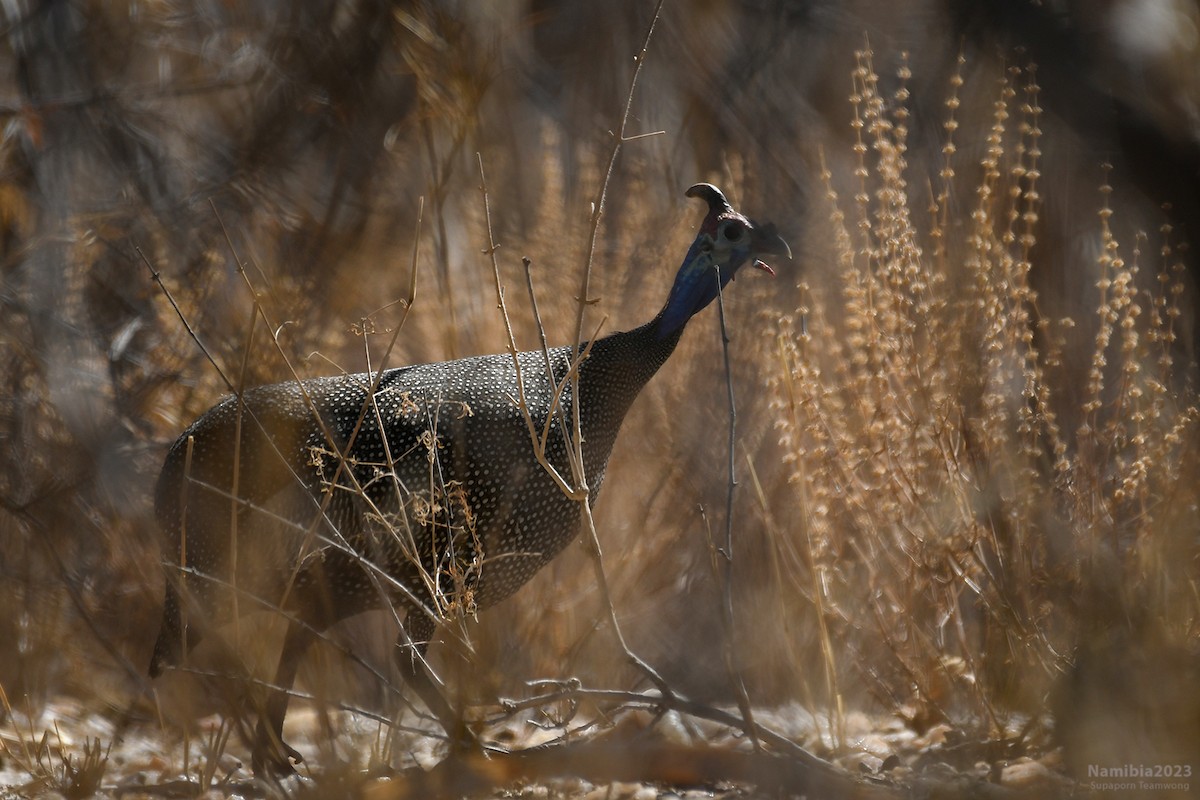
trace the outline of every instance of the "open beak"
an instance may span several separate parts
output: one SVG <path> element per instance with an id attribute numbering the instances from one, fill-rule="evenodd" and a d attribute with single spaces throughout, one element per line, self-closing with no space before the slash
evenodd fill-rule
<path id="1" fill-rule="evenodd" d="M 772 267 L 757 257 L 761 255 L 773 255 L 784 256 L 789 260 L 793 259 L 789 245 L 779 234 L 774 223 L 768 223 L 760 227 L 755 228 L 752 240 L 754 257 L 753 266 L 764 271 L 774 277 L 775 273 Z"/>

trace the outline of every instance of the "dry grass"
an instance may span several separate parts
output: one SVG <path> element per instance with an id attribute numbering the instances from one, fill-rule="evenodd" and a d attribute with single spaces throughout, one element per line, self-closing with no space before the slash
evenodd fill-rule
<path id="1" fill-rule="evenodd" d="M 639 325 L 660 306 L 698 215 L 678 194 L 692 179 L 715 179 L 748 214 L 782 222 L 800 258 L 773 283 L 748 274 L 726 291 L 739 422 L 733 638 L 737 662 L 761 721 L 842 765 L 894 752 L 909 779 L 937 759 L 963 768 L 1049 754 L 1066 741 L 1070 766 L 1183 759 L 1200 747 L 1195 676 L 1200 627 L 1200 410 L 1192 384 L 1186 243 L 1171 227 L 1136 234 L 1122 175 L 1095 164 L 1094 217 L 1078 224 L 1094 253 L 1085 309 L 1066 315 L 1037 288 L 1056 269 L 1059 219 L 1045 207 L 1053 139 L 1033 66 L 1002 69 L 991 84 L 959 62 L 939 89 L 938 130 L 915 135 L 908 61 L 881 79 L 865 50 L 852 73 L 851 127 L 802 152 L 817 165 L 806 211 L 756 190 L 778 184 L 769 164 L 728 151 L 720 171 L 685 177 L 654 140 L 627 146 L 597 243 L 591 289 L 606 332 Z M 396 117 L 379 170 L 408 191 L 363 188 L 352 224 L 329 222 L 325 248 L 350 241 L 323 270 L 289 261 L 308 241 L 296 231 L 319 222 L 240 174 L 237 204 L 219 204 L 257 293 L 246 292 L 210 209 L 192 215 L 194 239 L 171 234 L 171 219 L 136 224 L 137 206 L 100 223 L 81 212 L 48 222 L 12 168 L 3 187 L 4 227 L 21 246 L 7 251 L 2 418 L 10 455 L 0 476 L 0 639 L 19 643 L 0 655 L 0 685 L 8 694 L 0 729 L 1 784 L 83 798 L 116 780 L 108 743 L 125 736 L 124 776 L 140 771 L 152 782 L 184 774 L 209 787 L 236 773 L 234 727 L 171 704 L 205 683 L 186 674 L 161 687 L 156 707 L 141 676 L 157 622 L 159 542 L 147 504 L 164 445 L 226 389 L 126 246 L 143 246 L 190 323 L 226 371 L 254 383 L 321 374 L 373 366 L 402 321 L 391 365 L 502 351 L 506 327 L 495 307 L 483 211 L 466 151 L 478 143 L 492 178 L 498 265 L 518 346 L 539 346 L 519 256 L 529 256 L 540 315 L 552 345 L 570 339 L 591 226 L 585 198 L 596 196 L 607 150 L 552 111 L 519 120 L 520 150 L 486 126 L 489 59 L 450 20 L 400 18 L 407 57 L 384 61 L 417 81 L 415 105 Z M 726 477 L 724 382 L 715 308 L 695 319 L 676 354 L 639 400 L 622 431 L 596 512 L 615 608 L 632 648 L 697 703 L 734 702 L 720 641 L 722 592 L 708 544 L 722 527 Z M 578 736 L 609 728 L 604 698 L 567 696 L 562 686 L 645 688 L 610 636 L 586 554 L 573 547 L 513 598 L 475 620 L 461 591 L 444 594 L 464 640 L 433 654 L 454 695 L 504 743 L 543 741 L 574 725 Z M 399 688 L 346 659 L 346 650 L 387 676 L 392 620 L 375 618 L 342 626 L 309 663 L 289 724 L 331 787 L 360 767 L 434 762 L 440 747 L 426 722 L 400 709 Z M 46 299 L 27 271 L 60 256 L 70 304 L 58 313 L 82 333 L 74 351 L 38 328 Z M 390 302 L 406 295 L 416 216 L 409 193 L 428 197 L 417 253 L 418 297 L 410 313 Z M 671 715 L 658 730 L 731 745 L 723 732 Z M 500 698 L 549 695 L 527 718 L 506 716 Z M 256 307 L 274 321 L 280 336 L 249 335 Z M 82 738 L 46 733 L 77 715 Z M 435 517 L 456 501 L 447 495 L 423 510 Z M 131 284 L 120 305 L 104 293 Z"/>
<path id="2" fill-rule="evenodd" d="M 1200 409 L 1172 371 L 1182 267 L 1165 237 L 1153 285 L 1140 288 L 1144 241 L 1140 236 L 1127 261 L 1109 226 L 1108 184 L 1097 192 L 1101 303 L 1084 402 L 1075 408 L 1061 402 L 1063 346 L 1060 330 L 1076 323 L 1043 316 L 1029 279 L 1040 205 L 1038 92 L 1033 71 L 1011 70 L 996 100 L 981 179 L 965 220 L 953 220 L 947 207 L 955 190 L 954 93 L 948 102 L 946 161 L 924 220 L 907 180 L 904 92 L 882 99 L 868 53 L 861 53 L 854 79 L 859 187 L 847 209 L 826 174 L 827 203 L 839 255 L 840 291 L 831 297 L 808 292 L 803 310 L 781 321 L 771 383 L 801 525 L 779 543 L 783 559 L 819 617 L 825 688 L 840 711 L 849 684 L 868 687 L 884 706 L 922 726 L 970 720 L 990 737 L 1012 738 L 1047 713 L 1050 688 L 1069 671 L 1080 632 L 1125 624 L 1172 647 L 1190 647 L 1197 634 L 1196 542 L 1179 521 L 1197 501 L 1195 452 Z"/>

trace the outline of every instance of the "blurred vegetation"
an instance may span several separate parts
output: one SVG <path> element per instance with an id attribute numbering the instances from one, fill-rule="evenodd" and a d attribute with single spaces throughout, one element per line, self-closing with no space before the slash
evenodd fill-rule
<path id="1" fill-rule="evenodd" d="M 667 3 L 634 103 L 633 133 L 666 132 L 624 146 L 602 224 L 593 284 L 607 332 L 641 324 L 659 308 L 699 214 L 681 192 L 700 179 L 720 184 L 737 208 L 780 224 L 797 257 L 772 281 L 748 274 L 727 292 L 740 420 L 734 585 L 738 663 L 755 706 L 801 705 L 829 719 L 829 751 L 847 747 L 846 714 L 863 707 L 924 732 L 939 724 L 1023 754 L 1065 742 L 1073 765 L 1170 762 L 1200 751 L 1200 411 L 1195 400 L 1197 168 L 1195 40 L 1153 33 L 1200 21 L 1193 3 L 1126 19 L 1133 5 L 936 0 L 682 0 Z M 499 351 L 504 329 L 493 299 L 475 153 L 485 162 L 504 281 L 522 285 L 521 256 L 530 256 L 543 321 L 552 344 L 567 340 L 600 174 L 653 3 L 570 0 L 195 3 L 79 0 L 5 5 L 0 77 L 0 643 L 0 685 L 14 707 L 34 712 L 59 696 L 77 697 L 89 713 L 154 712 L 142 693 L 163 592 L 150 492 L 168 443 L 227 389 L 151 277 L 156 269 L 198 339 L 225 371 L 257 384 L 305 375 L 362 370 L 399 319 L 415 245 L 418 293 L 391 361 L 396 365 Z M 724 381 L 716 314 L 702 314 L 626 420 L 596 512 L 618 610 L 631 645 L 689 698 L 732 702 L 719 642 L 721 597 L 704 533 L 724 509 Z M 473 657 L 448 649 L 435 659 L 458 693 L 477 704 L 524 692 L 524 680 L 573 676 L 605 686 L 635 679 L 604 632 L 586 558 L 575 547 L 471 629 Z M 307 684 L 369 708 L 384 705 L 388 690 L 330 650 L 316 656 Z M 388 641 L 362 622 L 341 636 L 386 672 Z M 521 346 L 538 344 L 531 311 L 509 301 Z M 279 329 L 255 331 L 248 279 Z"/>

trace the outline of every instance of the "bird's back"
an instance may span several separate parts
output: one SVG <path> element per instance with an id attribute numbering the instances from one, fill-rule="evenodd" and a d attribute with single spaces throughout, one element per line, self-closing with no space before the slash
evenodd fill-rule
<path id="1" fill-rule="evenodd" d="M 510 355 L 492 355 L 386 370 L 371 400 L 372 374 L 343 375 L 260 387 L 245 392 L 240 410 L 236 397 L 226 398 L 185 431 L 170 452 L 158 486 L 157 507 L 161 525 L 176 539 L 187 529 L 187 563 L 199 572 L 228 572 L 232 526 L 237 524 L 241 567 L 260 579 L 265 572 L 254 558 L 277 562 L 266 566 L 280 584 L 301 562 L 338 555 L 367 562 L 444 612 L 455 606 L 483 607 L 510 595 L 575 538 L 580 516 L 579 504 L 566 496 L 536 459 L 528 425 L 518 401 L 516 368 Z M 596 343 L 581 391 L 585 465 L 593 499 L 599 489 L 617 430 L 641 384 L 605 354 L 610 337 Z M 573 397 L 567 375 L 573 348 L 550 349 L 551 378 L 542 352 L 519 353 L 524 399 L 537 435 L 546 437 L 545 458 L 570 481 L 561 420 L 571 421 Z M 363 593 L 360 603 L 370 606 L 381 584 L 357 575 L 330 589 L 341 594 Z M 232 496 L 240 497 L 238 522 L 230 512 Z M 604 387 L 585 380 L 590 371 Z"/>
<path id="2" fill-rule="evenodd" d="M 368 375 L 321 380 L 319 391 L 325 395 L 328 422 L 354 478 L 331 481 L 330 467 L 337 463 L 321 433 L 314 430 L 303 446 L 329 460 L 308 474 L 310 491 L 323 491 L 331 486 L 347 499 L 335 505 L 334 522 L 344 529 L 366 521 L 357 531 L 364 545 L 386 559 L 389 574 L 401 574 L 417 560 L 421 565 L 421 581 L 437 580 L 439 592 L 459 592 L 467 586 L 473 603 L 489 605 L 516 590 L 575 537 L 579 518 L 579 506 L 562 492 L 536 460 L 528 425 L 518 402 L 516 371 L 511 356 L 483 356 L 386 372 L 356 436 L 353 431 L 367 397 Z M 525 400 L 536 432 L 548 432 L 546 457 L 563 474 L 569 476 L 561 427 L 551 410 L 556 386 L 568 371 L 569 349 L 559 348 L 550 352 L 555 379 L 548 379 L 542 353 L 519 354 Z M 594 478 L 597 489 L 609 454 L 587 447 L 599 472 Z M 568 382 L 558 400 L 566 411 L 572 403 Z M 380 538 L 392 544 L 379 547 Z"/>

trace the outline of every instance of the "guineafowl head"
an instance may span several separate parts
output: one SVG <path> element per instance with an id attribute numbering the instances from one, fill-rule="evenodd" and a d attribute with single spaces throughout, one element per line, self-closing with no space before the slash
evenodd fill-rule
<path id="1" fill-rule="evenodd" d="M 759 257 L 771 255 L 791 257 L 790 249 L 772 224 L 759 224 L 734 210 L 720 190 L 711 184 L 701 183 L 688 188 L 686 195 L 706 200 L 708 210 L 699 231 L 678 272 L 666 305 L 658 321 L 657 334 L 660 340 L 677 331 L 696 313 L 707 306 L 717 297 L 718 283 L 723 288 L 743 265 L 750 264 L 773 275 L 773 270 Z"/>

